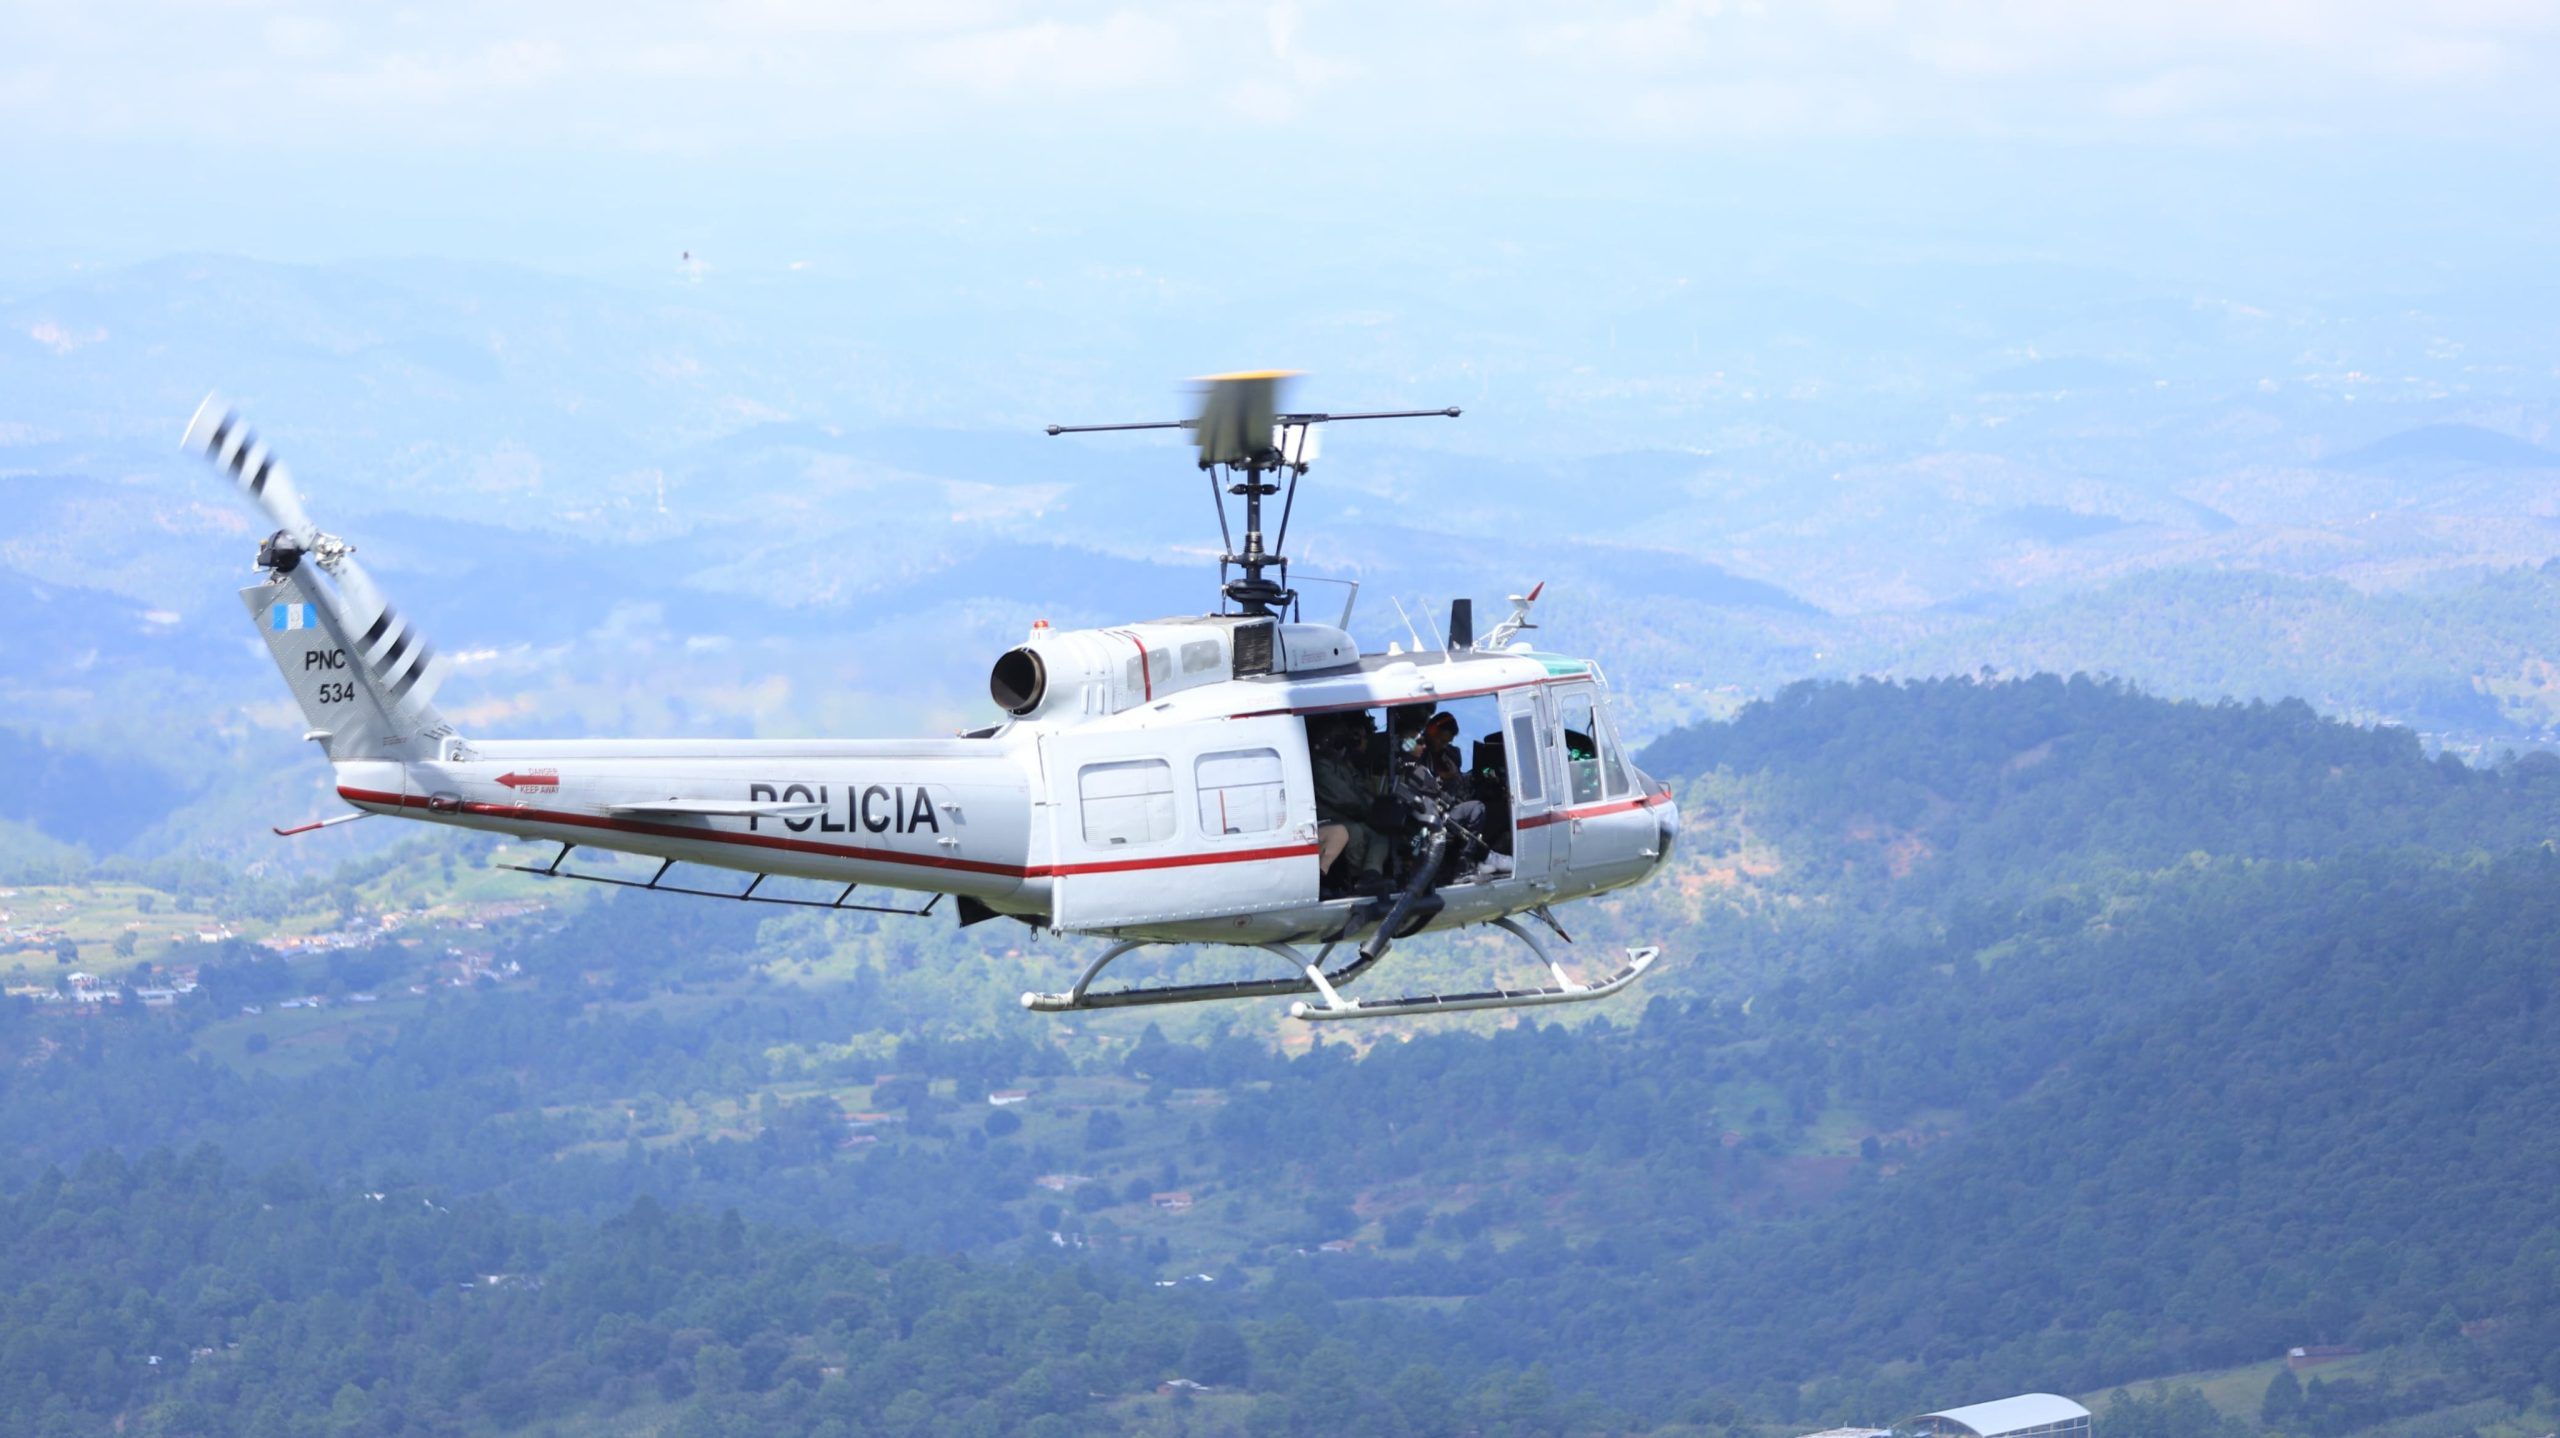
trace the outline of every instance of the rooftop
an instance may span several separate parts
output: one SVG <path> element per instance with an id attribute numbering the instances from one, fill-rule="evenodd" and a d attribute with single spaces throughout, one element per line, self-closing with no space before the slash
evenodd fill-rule
<path id="1" fill-rule="evenodd" d="M 2047 1393 L 2030 1393 L 1916 1416 L 1910 1423 L 1929 1418 L 1946 1420 L 1987 1436 L 2089 1418 L 2089 1410 L 2069 1398 Z"/>

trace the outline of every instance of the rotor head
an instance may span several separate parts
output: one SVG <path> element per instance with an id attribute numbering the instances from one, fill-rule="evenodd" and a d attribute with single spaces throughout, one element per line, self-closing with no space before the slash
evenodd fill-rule
<path id="1" fill-rule="evenodd" d="M 1276 429 L 1280 415 L 1279 396 L 1282 383 L 1297 376 L 1295 371 L 1267 370 L 1209 376 L 1202 379 L 1202 407 L 1192 426 L 1202 466 L 1267 464 L 1276 459 Z"/>

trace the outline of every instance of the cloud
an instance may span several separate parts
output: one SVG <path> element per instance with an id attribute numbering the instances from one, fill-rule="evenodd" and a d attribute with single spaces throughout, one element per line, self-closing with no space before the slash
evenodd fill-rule
<path id="1" fill-rule="evenodd" d="M 93 328 L 84 332 L 71 330 L 52 320 L 40 320 L 30 326 L 26 333 L 33 340 L 58 356 L 67 355 L 82 347 L 103 342 L 109 337 L 103 328 Z"/>
<path id="2" fill-rule="evenodd" d="M 572 0 L 535 7 L 470 0 L 414 9 L 147 0 L 113 9 L 42 4 L 1 7 L 0 120 L 24 142 L 199 140 L 269 151 L 577 146 L 752 153 L 883 136 L 1016 134 L 1047 139 L 1234 124 L 1347 143 L 1384 136 L 1685 141 L 1778 137 L 2182 139 L 2257 134 L 2509 138 L 2553 129 L 2560 93 L 2541 80 L 2560 66 L 2560 7 L 2500 0 L 2256 0 L 2053 5 L 2032 0 L 1643 0 L 1562 7 L 1531 0 L 1379 6 L 1358 0 L 1210 3 L 760 0 L 712 9 L 657 0 Z"/>
<path id="3" fill-rule="evenodd" d="M 1047 20 L 987 29 L 927 40 L 906 56 L 906 70 L 916 77 L 957 87 L 976 99 L 1018 102 L 1026 97 L 1147 88 L 1182 78 L 1185 43 L 1172 24 L 1125 9 L 1092 22 L 1076 23 Z"/>

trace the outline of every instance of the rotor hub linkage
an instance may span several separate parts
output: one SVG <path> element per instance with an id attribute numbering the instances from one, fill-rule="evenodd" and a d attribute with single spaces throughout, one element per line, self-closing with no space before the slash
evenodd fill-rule
<path id="1" fill-rule="evenodd" d="M 1285 543 L 1289 505 L 1285 505 L 1277 544 L 1267 551 L 1264 545 L 1261 509 L 1262 499 L 1281 492 L 1284 487 L 1263 477 L 1274 467 L 1291 476 L 1290 491 L 1293 502 L 1295 478 L 1303 474 L 1304 467 L 1283 465 L 1276 452 L 1267 452 L 1249 459 L 1242 469 L 1243 477 L 1225 485 L 1225 492 L 1244 499 L 1245 543 L 1242 553 L 1222 553 L 1222 570 L 1230 566 L 1243 570 L 1242 577 L 1222 583 L 1222 593 L 1247 616 L 1263 616 L 1284 610 L 1296 597 L 1286 583 L 1287 559 L 1277 546 Z M 1273 568 L 1280 570 L 1281 580 L 1267 578 L 1264 571 Z M 1226 514 L 1222 503 L 1220 513 L 1223 528 Z"/>
<path id="2" fill-rule="evenodd" d="M 1460 416 L 1460 408 L 1349 413 L 1275 412 L 1276 383 L 1288 376 L 1275 372 L 1213 377 L 1202 414 L 1195 419 L 1095 425 L 1047 425 L 1046 434 L 1169 429 L 1191 429 L 1201 444 L 1200 468 L 1208 472 L 1222 532 L 1221 594 L 1239 613 L 1256 618 L 1286 613 L 1297 597 L 1287 582 L 1286 540 L 1297 480 L 1303 478 L 1313 458 L 1311 427 L 1335 421 Z M 1284 495 L 1280 524 L 1266 548 L 1262 526 L 1261 501 L 1273 495 Z M 1244 499 L 1244 544 L 1236 546 L 1226 503 L 1228 495 Z M 1241 577 L 1227 578 L 1230 570 L 1242 570 Z"/>

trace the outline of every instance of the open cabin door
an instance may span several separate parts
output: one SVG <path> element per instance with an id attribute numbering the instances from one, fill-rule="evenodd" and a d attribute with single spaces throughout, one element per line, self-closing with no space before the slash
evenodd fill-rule
<path id="1" fill-rule="evenodd" d="M 1552 864 L 1581 881 L 1610 884 L 1643 875 L 1657 857 L 1660 840 L 1656 822 L 1634 793 L 1632 773 L 1618 745 L 1600 689 L 1590 680 L 1551 686 L 1548 699 L 1556 711 L 1563 783 L 1560 799 L 1570 812 L 1565 822 L 1556 825 Z"/>
<path id="2" fill-rule="evenodd" d="M 1318 845 L 1304 723 L 1293 716 L 1271 716 L 1165 728 L 1061 733 L 1043 739 L 1057 869 L 1053 890 L 1053 924 L 1063 930 L 1112 930 L 1315 904 L 1318 896 Z"/>
<path id="3" fill-rule="evenodd" d="M 1513 875 L 1543 886 L 1551 884 L 1551 832 L 1558 810 L 1548 737 L 1549 727 L 1536 688 L 1524 687 L 1502 691 L 1500 709 L 1505 736 L 1504 744 L 1514 824 Z"/>

